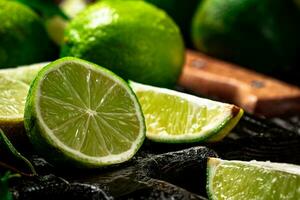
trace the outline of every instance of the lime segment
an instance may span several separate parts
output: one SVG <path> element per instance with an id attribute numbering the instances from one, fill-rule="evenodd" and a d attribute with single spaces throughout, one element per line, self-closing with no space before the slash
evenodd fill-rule
<path id="1" fill-rule="evenodd" d="M 133 82 L 129 82 L 135 92 L 142 106 L 143 112 L 145 116 L 147 129 L 147 138 L 154 141 L 171 143 L 190 142 L 206 141 L 211 139 L 211 141 L 218 141 L 225 137 L 238 122 L 243 113 L 242 109 L 232 105 L 213 101 L 167 89 L 149 86 Z"/>
<path id="2" fill-rule="evenodd" d="M 53 162 L 58 161 L 63 162 L 68 160 L 82 167 L 96 167 L 123 162 L 131 158 L 142 144 L 144 138 L 145 130 L 144 119 L 138 102 L 134 94 L 126 82 L 111 72 L 94 64 L 75 58 L 63 58 L 52 63 L 43 69 L 41 71 L 32 85 L 27 100 L 25 112 L 25 126 L 29 136 L 34 145 L 42 154 Z M 51 151 L 56 151 L 57 156 L 53 159 Z"/>
<path id="3" fill-rule="evenodd" d="M 214 158 L 209 158 L 207 169 L 208 171 L 208 180 L 207 191 L 211 199 L 230 199 L 234 200 L 247 199 L 259 199 L 263 200 L 276 199 L 280 199 L 295 200 L 300 199 L 300 166 L 289 164 L 252 161 L 248 162 L 240 161 L 227 161 Z"/>

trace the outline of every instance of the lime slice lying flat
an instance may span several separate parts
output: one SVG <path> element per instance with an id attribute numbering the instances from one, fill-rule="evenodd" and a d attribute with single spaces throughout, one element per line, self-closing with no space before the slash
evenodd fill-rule
<path id="1" fill-rule="evenodd" d="M 129 83 L 135 92 L 142 106 L 142 108 L 146 121 L 147 131 L 146 135 L 148 139 L 159 142 L 174 143 L 206 141 L 217 141 L 225 137 L 238 122 L 243 114 L 243 110 L 233 105 L 213 101 L 167 89 L 149 86 L 133 82 Z"/>
<path id="2" fill-rule="evenodd" d="M 28 65 L 10 69 L 0 69 L 0 127 L 15 145 L 19 144 L 24 147 L 23 143 L 28 140 L 25 133 L 24 124 L 24 111 L 25 103 L 31 81 L 34 79 L 39 70 L 48 63 L 39 63 L 37 64 Z"/>
<path id="3" fill-rule="evenodd" d="M 296 200 L 300 200 L 300 166 L 289 164 L 252 161 L 248 162 L 238 161 L 227 161 L 214 158 L 210 158 L 207 165 L 208 174 L 207 191 L 210 199 L 217 200 L 226 199 L 235 200 L 248 199 L 271 200 L 275 199 Z"/>
<path id="4" fill-rule="evenodd" d="M 41 69 L 48 64 L 50 63 L 48 62 L 44 62 L 42 63 L 38 63 L 30 65 L 22 66 L 15 68 L 4 69 L 0 69 L 0 76 L 8 77 L 8 78 L 20 81 L 28 85 L 30 85 L 31 82 L 35 77 L 39 71 Z"/>
<path id="5" fill-rule="evenodd" d="M 3 130 L 7 131 L 11 130 L 11 128 L 23 126 L 23 120 L 24 106 L 27 94 L 29 87 L 25 84 L 19 81 L 7 78 L 1 75 L 0 76 L 0 126 Z"/>
<path id="6" fill-rule="evenodd" d="M 134 94 L 126 82 L 111 72 L 94 64 L 78 59 L 69 57 L 60 59 L 50 64 L 41 70 L 32 84 L 27 98 L 25 112 L 25 126 L 29 137 L 33 144 L 40 153 L 49 160 L 58 164 L 64 164 L 65 160 L 80 167 L 96 167 L 123 162 L 128 160 L 134 155 L 141 145 L 144 139 L 145 133 L 145 128 L 144 119 L 138 102 Z"/>

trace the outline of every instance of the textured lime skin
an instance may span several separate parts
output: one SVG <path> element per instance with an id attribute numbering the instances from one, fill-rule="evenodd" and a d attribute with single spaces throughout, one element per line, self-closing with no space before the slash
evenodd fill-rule
<path id="1" fill-rule="evenodd" d="M 268 0 L 230 0 L 226 1 L 220 0 L 204 0 L 196 13 L 193 23 L 193 42 L 198 49 L 213 56 L 235 62 L 244 66 L 247 66 L 262 72 L 270 72 L 288 67 L 294 66 L 299 61 L 300 41 L 300 28 L 299 24 L 300 18 L 300 13 L 297 9 L 293 1 L 276 0 L 272 1 Z"/>
<path id="2" fill-rule="evenodd" d="M 191 33 L 192 19 L 198 6 L 202 0 L 151 0 L 144 0 L 155 5 L 160 8 L 164 10 L 170 15 L 180 28 L 185 40 L 186 45 L 188 46 L 192 46 L 191 37 Z"/>
<path id="3" fill-rule="evenodd" d="M 37 14 L 33 12 L 30 8 L 18 3 L 10 1 L 0 1 L 0 68 L 11 67 L 45 61 L 52 58 L 56 50 L 55 45 L 51 41 L 48 36 L 42 23 Z"/>
<path id="4" fill-rule="evenodd" d="M 112 76 L 122 82 L 126 86 L 127 86 L 131 94 L 135 96 L 134 92 L 131 89 L 124 80 L 123 80 L 110 71 L 97 65 L 88 62 L 83 60 L 70 57 L 66 57 L 55 61 L 40 70 L 35 80 L 31 83 L 28 96 L 27 94 L 26 104 L 25 102 L 24 124 L 27 135 L 37 152 L 44 157 L 50 162 L 58 166 L 63 167 L 67 167 L 71 166 L 79 168 L 97 168 L 108 165 L 117 164 L 108 162 L 104 163 L 92 163 L 80 158 L 77 156 L 60 148 L 56 143 L 54 143 L 42 126 L 40 121 L 37 117 L 36 107 L 39 83 L 44 77 L 45 74 L 50 70 L 60 65 L 65 62 L 84 64 L 87 64 L 93 68 L 99 70 L 108 75 Z M 144 125 L 143 133 L 144 131 L 144 135 L 140 142 L 137 144 L 130 158 L 135 154 L 142 145 L 145 137 L 146 130 Z M 141 108 L 139 108 L 139 113 L 140 113 L 144 124 L 144 117 L 142 113 Z M 119 161 L 124 162 L 125 160 Z"/>
<path id="5" fill-rule="evenodd" d="M 91 6 L 74 18 L 66 30 L 65 39 L 65 43 L 62 48 L 61 56 L 72 56 L 91 61 L 107 68 L 113 71 L 125 79 L 129 79 L 152 85 L 170 87 L 174 86 L 180 74 L 184 61 L 184 44 L 179 29 L 176 25 L 166 13 L 153 6 L 142 1 L 124 1 L 116 0 L 114 1 L 101 1 Z"/>

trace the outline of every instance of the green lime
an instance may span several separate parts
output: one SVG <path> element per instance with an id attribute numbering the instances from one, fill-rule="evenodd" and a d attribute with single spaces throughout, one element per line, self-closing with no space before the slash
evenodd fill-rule
<path id="1" fill-rule="evenodd" d="M 14 68 L 4 69 L 0 69 L 0 76 L 7 77 L 8 77 L 11 79 L 20 81 L 28 85 L 29 86 L 32 81 L 35 77 L 39 71 L 41 69 L 48 64 L 50 63 L 48 62 L 42 62 L 44 63 L 40 63 L 24 66 L 22 66 Z"/>
<path id="2" fill-rule="evenodd" d="M 202 0 L 151 0 L 144 0 L 166 11 L 169 15 L 177 24 L 179 26 L 182 33 L 185 39 L 185 41 L 188 46 L 192 46 L 191 38 L 190 37 L 191 35 L 192 19 L 198 6 Z"/>
<path id="3" fill-rule="evenodd" d="M 51 58 L 55 53 L 55 47 L 49 38 L 46 32 L 42 22 L 39 18 L 37 14 L 35 13 L 29 8 L 22 4 L 16 2 L 10 1 L 0 1 L 0 68 L 9 67 L 34 63 L 47 60 Z"/>
<path id="4" fill-rule="evenodd" d="M 275 70 L 279 71 L 292 66 L 299 61 L 300 33 L 300 28 L 299 24 L 300 18 L 300 13 L 293 1 L 273 0 L 275 1 L 263 0 L 226 0 L 204 0 L 199 7 L 193 20 L 193 28 L 192 32 L 194 44 L 198 49 L 208 54 L 237 63 L 241 65 L 250 67 L 259 71 L 269 73 Z"/>
<path id="5" fill-rule="evenodd" d="M 213 200 L 229 199 L 234 200 L 248 199 L 273 200 L 277 199 L 294 200 L 300 199 L 300 166 L 289 164 L 252 161 L 248 162 L 242 161 L 228 161 L 215 158 L 209 158 L 207 166 L 208 175 L 207 188 L 208 196 Z"/>
<path id="6" fill-rule="evenodd" d="M 111 72 L 97 65 L 76 58 L 66 57 L 53 62 L 42 69 L 38 74 L 36 78 L 31 85 L 25 107 L 25 113 L 24 117 L 26 131 L 34 147 L 46 158 L 51 162 L 62 165 L 66 163 L 74 164 L 80 167 L 86 167 L 91 168 L 124 162 L 131 158 L 139 148 L 144 140 L 145 132 L 145 127 L 143 115 L 136 97 L 126 82 Z"/>
<path id="7" fill-rule="evenodd" d="M 243 110 L 233 105 L 212 101 L 172 90 L 145 85 L 133 82 L 130 82 L 130 86 L 132 87 L 136 94 L 142 107 L 143 112 L 145 117 L 147 130 L 146 135 L 148 139 L 158 142 L 174 143 L 207 141 L 212 142 L 218 141 L 225 137 L 238 122 L 243 114 Z"/>
<path id="8" fill-rule="evenodd" d="M 74 18 L 67 28 L 65 35 L 65 43 L 62 48 L 61 56 L 73 56 L 85 59 L 96 63 L 113 71 L 125 79 L 129 79 L 148 84 L 160 86 L 170 87 L 174 86 L 180 74 L 184 60 L 184 47 L 182 38 L 179 29 L 169 16 L 164 12 L 157 8 L 145 2 L 129 0 L 127 1 L 116 0 L 112 1 L 103 1 L 93 4 Z"/>

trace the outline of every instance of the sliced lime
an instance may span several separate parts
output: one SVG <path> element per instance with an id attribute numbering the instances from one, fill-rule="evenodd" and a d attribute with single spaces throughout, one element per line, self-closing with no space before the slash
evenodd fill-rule
<path id="1" fill-rule="evenodd" d="M 4 69 L 0 69 L 0 76 L 7 77 L 11 79 L 17 80 L 22 82 L 28 85 L 30 85 L 31 82 L 35 77 L 40 69 L 41 69 L 48 64 L 50 63 L 48 62 L 42 62 L 44 63 L 39 63 L 30 65 L 22 66 L 15 68 Z"/>
<path id="2" fill-rule="evenodd" d="M 146 135 L 148 139 L 159 142 L 173 143 L 207 141 L 217 141 L 225 137 L 238 122 L 243 113 L 243 110 L 233 105 L 213 101 L 186 94 L 171 90 L 130 82 L 130 85 L 135 92 L 142 106 L 142 109 L 145 117 L 147 129 Z"/>
<path id="3" fill-rule="evenodd" d="M 275 199 L 296 200 L 300 199 L 300 166 L 289 164 L 252 161 L 248 162 L 240 161 L 229 161 L 213 158 L 209 158 L 207 169 L 208 171 L 208 176 L 207 189 L 209 197 L 214 200 L 229 199 L 233 200 L 250 199 L 270 200 Z"/>
<path id="4" fill-rule="evenodd" d="M 28 85 L 16 80 L 10 79 L 1 75 L 0 76 L 0 107 L 1 105 L 0 114 L 0 128 L 7 129 L 4 127 L 8 126 L 12 126 L 17 125 L 21 123 L 23 123 L 23 118 L 24 106 L 26 98 L 27 93 L 29 88 Z"/>
<path id="5" fill-rule="evenodd" d="M 98 167 L 106 165 L 120 163 L 128 160 L 134 155 L 141 145 L 144 139 L 145 129 L 144 119 L 138 102 L 134 94 L 126 82 L 111 72 L 94 64 L 79 59 L 67 57 L 53 62 L 41 70 L 32 84 L 27 98 L 25 112 L 25 127 L 33 144 L 39 152 L 51 161 L 61 164 L 68 161 L 82 167 Z"/>
<path id="6" fill-rule="evenodd" d="M 25 134 L 23 117 L 24 115 L 24 108 L 26 97 L 28 93 L 29 87 L 30 82 L 34 79 L 39 70 L 48 63 L 37 63 L 39 64 L 28 65 L 10 69 L 0 69 L 0 126 L 14 143 L 23 143 L 27 139 Z"/>

